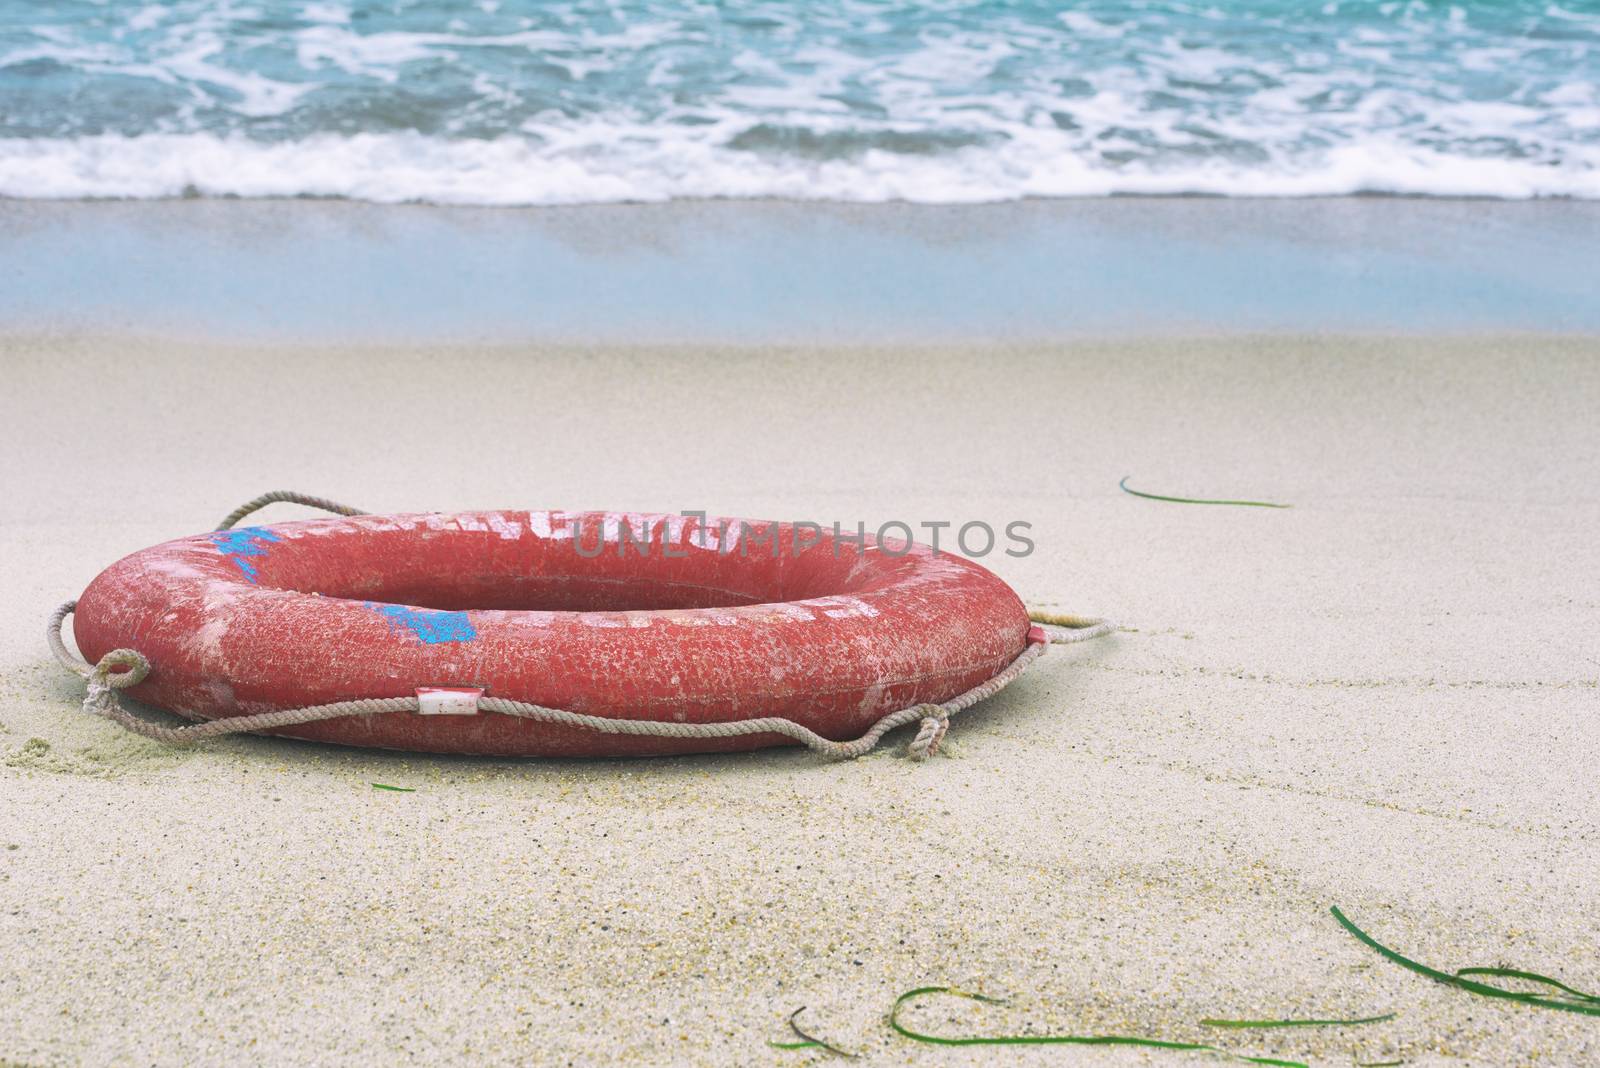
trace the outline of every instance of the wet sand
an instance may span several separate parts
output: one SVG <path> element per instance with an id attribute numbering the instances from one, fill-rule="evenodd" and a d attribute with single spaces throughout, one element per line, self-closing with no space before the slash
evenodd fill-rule
<path id="1" fill-rule="evenodd" d="M 529 209 L 448 208 L 299 200 L 192 200 L 157 202 L 0 201 L 0 332 L 54 330 L 216 337 L 248 342 L 505 343 L 536 339 L 592 344 L 994 344 L 1095 338 L 1328 332 L 1428 335 L 1543 332 L 1600 334 L 1600 301 L 1594 300 L 1594 249 L 1600 245 L 1600 201 L 1507 201 L 1360 197 L 1277 200 L 1182 197 L 1045 200 L 966 206 L 709 201 Z"/>
<path id="2" fill-rule="evenodd" d="M 988 1064 L 994 1050 L 923 1047 L 891 1033 L 883 1017 L 900 991 L 944 983 L 1011 999 L 1005 1007 L 934 1001 L 912 1007 L 907 1022 L 945 1034 L 1018 1031 L 1145 1035 L 1320 1063 L 1578 1064 L 1600 1057 L 1600 1019 L 1483 1000 L 1388 964 L 1336 925 L 1333 904 L 1385 943 L 1439 968 L 1508 963 L 1600 992 L 1600 812 L 1591 801 L 1600 753 L 1599 341 L 1542 337 L 1251 337 L 924 347 L 461 345 L 275 346 L 63 332 L 0 338 L 0 510 L 0 1065 L 314 1063 L 819 1063 L 819 1054 L 769 1049 L 799 1006 L 810 1029 L 878 1063 Z M 208 527 L 241 500 L 280 486 L 322 493 L 375 510 L 544 507 L 686 510 L 784 519 L 1032 522 L 1035 554 L 986 560 L 1033 604 L 1118 617 L 1127 632 L 1053 653 L 1006 693 L 953 722 L 954 756 L 918 766 L 888 751 L 850 764 L 824 764 L 802 751 L 628 762 L 530 762 L 421 758 L 247 737 L 176 751 L 79 714 L 82 686 L 51 661 L 40 633 L 47 613 L 123 553 Z M 1232 1033 L 1200 1026 L 1201 1018 L 1351 1017 L 1394 1012 L 1392 1023 L 1352 1028 Z M 1126 1049 L 1015 1047 L 1007 1056 L 1040 1063 L 1190 1063 L 1191 1055 Z M 1165 505 L 1119 492 L 1122 477 L 1153 493 L 1291 502 L 1288 510 Z"/>

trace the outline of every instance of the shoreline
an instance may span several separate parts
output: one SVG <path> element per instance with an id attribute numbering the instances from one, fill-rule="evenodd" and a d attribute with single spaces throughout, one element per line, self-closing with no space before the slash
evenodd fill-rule
<path id="1" fill-rule="evenodd" d="M 1600 333 L 1600 308 L 1586 285 L 1593 248 L 1600 244 L 1600 202 L 1356 198 L 1269 200 L 1185 197 L 1028 201 L 973 206 L 742 201 L 525 208 L 394 206 L 335 200 L 0 201 L 0 251 L 15 270 L 0 296 L 0 331 L 138 334 L 295 342 L 429 341 L 650 343 L 955 344 L 1199 335 Z"/>

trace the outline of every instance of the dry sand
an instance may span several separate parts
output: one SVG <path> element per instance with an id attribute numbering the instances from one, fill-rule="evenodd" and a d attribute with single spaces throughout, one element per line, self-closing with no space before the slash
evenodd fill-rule
<path id="1" fill-rule="evenodd" d="M 1404 972 L 1357 943 L 1328 916 L 1334 903 L 1385 942 L 1439 967 L 1512 963 L 1600 991 L 1600 688 L 1600 491 L 1600 343 L 1557 339 L 1220 339 L 957 350 L 265 349 L 119 338 L 10 338 L 0 343 L 0 509 L 0 1065 L 816 1063 L 822 1054 L 770 1050 L 796 1007 L 814 1030 L 881 1063 L 992 1064 L 996 1050 L 927 1048 L 891 1034 L 884 1013 L 899 991 L 945 982 L 1012 999 L 1004 1008 L 928 1002 L 910 1016 L 928 1029 L 1144 1034 L 1323 1063 L 1574 1064 L 1600 1062 L 1600 1019 L 1487 1001 Z M 122 553 L 207 527 L 240 500 L 279 486 L 324 493 L 376 510 L 509 506 L 692 509 L 786 519 L 1031 521 L 1038 553 L 989 561 L 1032 603 L 1115 616 L 1136 630 L 1051 654 L 1018 685 L 954 723 L 957 756 L 919 766 L 889 753 L 834 766 L 792 749 L 742 757 L 576 763 L 431 759 L 247 737 L 178 752 L 79 714 L 82 685 L 50 661 L 40 633 L 46 613 Z M 1393 1023 L 1350 1029 L 1228 1033 L 1199 1027 L 1200 1018 L 1385 1014 Z M 1196 1063 L 1190 1053 L 1014 1047 L 1006 1058 L 1044 1063 Z M 1122 475 L 1139 489 L 1293 502 L 1288 511 L 1160 504 L 1119 493 Z"/>

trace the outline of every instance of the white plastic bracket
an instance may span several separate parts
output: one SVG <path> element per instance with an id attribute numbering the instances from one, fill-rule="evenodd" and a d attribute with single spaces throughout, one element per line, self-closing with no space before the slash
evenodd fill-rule
<path id="1" fill-rule="evenodd" d="M 482 688 L 459 687 L 417 687 L 416 693 L 419 704 L 418 713 L 422 715 L 475 715 L 479 712 L 478 702 L 484 691 Z"/>

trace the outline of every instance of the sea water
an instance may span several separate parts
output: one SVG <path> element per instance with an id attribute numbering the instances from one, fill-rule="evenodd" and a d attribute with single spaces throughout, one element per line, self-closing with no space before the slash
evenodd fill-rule
<path id="1" fill-rule="evenodd" d="M 1112 194 L 1329 195 L 1365 193 L 1600 198 L 1600 3 L 1595 0 L 1325 0 L 760 0 L 720 3 L 673 0 L 268 0 L 0 0 L 0 195 L 19 197 L 305 196 L 506 205 L 740 197 L 948 203 Z"/>

